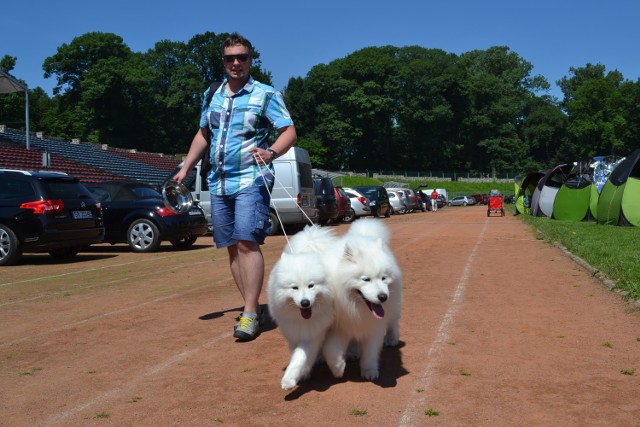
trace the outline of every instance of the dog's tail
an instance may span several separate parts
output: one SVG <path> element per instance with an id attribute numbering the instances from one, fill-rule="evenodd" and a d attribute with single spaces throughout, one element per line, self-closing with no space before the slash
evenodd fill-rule
<path id="1" fill-rule="evenodd" d="M 366 218 L 354 222 L 351 226 L 346 236 L 361 236 L 376 239 L 381 239 L 385 245 L 389 245 L 391 236 L 390 231 L 381 219 L 370 219 Z"/>

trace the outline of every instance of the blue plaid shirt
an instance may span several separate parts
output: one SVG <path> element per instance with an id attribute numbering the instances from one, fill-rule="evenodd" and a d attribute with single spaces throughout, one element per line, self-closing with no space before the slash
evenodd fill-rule
<path id="1" fill-rule="evenodd" d="M 249 150 L 253 147 L 268 148 L 269 135 L 272 128 L 278 129 L 294 125 L 283 99 L 282 94 L 271 87 L 256 81 L 251 76 L 246 85 L 231 98 L 226 91 L 226 79 L 216 91 L 209 105 L 203 103 L 199 127 L 208 127 L 212 135 L 210 156 L 212 168 L 208 178 L 210 191 L 217 195 L 233 194 L 248 186 L 257 185 L 266 185 L 271 189 L 274 180 L 273 165 L 258 166 Z M 210 89 L 205 92 L 205 100 Z"/>

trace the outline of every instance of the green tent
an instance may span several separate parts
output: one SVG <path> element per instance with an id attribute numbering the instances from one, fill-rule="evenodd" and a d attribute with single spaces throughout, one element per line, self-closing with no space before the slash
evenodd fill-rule
<path id="1" fill-rule="evenodd" d="M 592 219 L 590 204 L 592 195 L 595 190 L 597 200 L 597 190 L 593 183 L 592 170 L 590 162 L 577 162 L 572 168 L 556 194 L 553 206 L 553 218 L 560 220 L 580 221 Z"/>
<path id="2" fill-rule="evenodd" d="M 538 172 L 530 172 L 520 182 L 516 182 L 515 188 L 516 208 L 516 214 L 525 213 L 530 214 L 530 201 L 539 181 L 544 175 L 544 173 Z"/>
<path id="3" fill-rule="evenodd" d="M 640 149 L 637 149 L 618 164 L 609 177 L 608 181 L 604 185 L 600 194 L 597 209 L 597 219 L 599 224 L 620 225 L 631 225 L 640 226 Z"/>

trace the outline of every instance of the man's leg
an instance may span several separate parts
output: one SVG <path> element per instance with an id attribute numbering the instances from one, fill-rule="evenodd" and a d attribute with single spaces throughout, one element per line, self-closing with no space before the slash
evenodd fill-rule
<path id="1" fill-rule="evenodd" d="M 259 299 L 264 279 L 264 261 L 262 253 L 258 244 L 254 242 L 239 240 L 234 251 L 229 250 L 231 261 L 231 270 L 239 290 L 244 300 L 244 313 L 258 314 Z M 236 252 L 233 256 L 231 252 Z"/>

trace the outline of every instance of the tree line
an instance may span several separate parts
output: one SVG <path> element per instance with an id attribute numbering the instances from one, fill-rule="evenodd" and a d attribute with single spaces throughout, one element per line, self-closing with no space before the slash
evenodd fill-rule
<path id="1" fill-rule="evenodd" d="M 569 74 L 557 82 L 564 96 L 560 101 L 547 94 L 550 85 L 542 75 L 532 75 L 533 65 L 504 45 L 457 54 L 415 46 L 367 47 L 327 64 L 316 65 L 303 77 L 291 78 L 283 92 L 298 131 L 299 145 L 309 150 L 315 166 L 333 170 L 461 170 L 485 173 L 542 170 L 559 163 L 588 159 L 597 155 L 625 155 L 640 146 L 640 81 L 629 81 L 617 70 L 609 71 L 600 63 L 569 69 Z M 187 43 L 162 40 L 145 53 L 134 52 L 115 33 L 86 33 L 59 47 L 43 64 L 44 76 L 58 79 L 51 98 L 40 88 L 30 89 L 31 128 L 49 135 L 153 152 L 185 153 L 197 126 L 203 93 L 211 81 L 222 81 L 221 45 L 228 34 L 208 32 L 194 36 Z M 0 97 L 0 121 L 12 127 L 24 127 L 22 96 L 14 94 Z M 258 50 L 254 52 L 252 75 L 258 80 L 271 85 L 271 73 L 263 68 Z M 0 69 L 10 73 L 18 59 L 5 55 L 0 61 Z"/>

